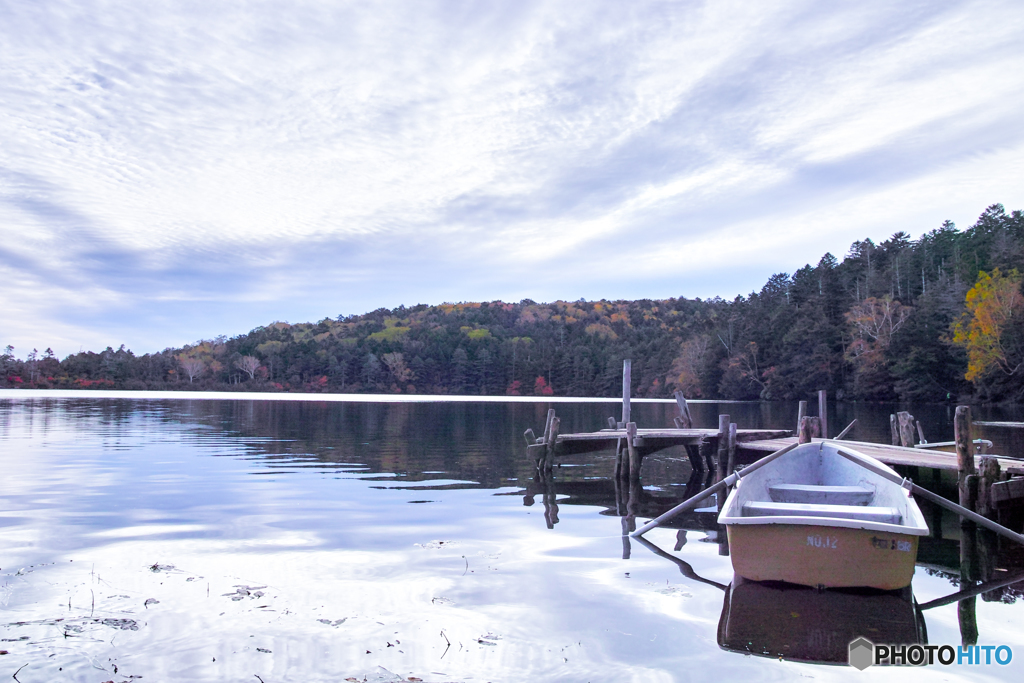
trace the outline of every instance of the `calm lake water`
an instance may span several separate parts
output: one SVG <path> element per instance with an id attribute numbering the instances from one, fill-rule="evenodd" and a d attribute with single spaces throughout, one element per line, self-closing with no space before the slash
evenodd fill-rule
<path id="1" fill-rule="evenodd" d="M 959 589 L 959 524 L 922 503 L 934 535 L 922 543 L 911 595 L 865 595 L 738 585 L 717 541 L 714 511 L 697 511 L 647 535 L 652 548 L 621 536 L 628 506 L 641 522 L 681 501 L 694 486 L 684 452 L 668 450 L 644 460 L 642 489 L 630 495 L 611 479 L 613 452 L 565 458 L 548 481 L 536 481 L 521 435 L 527 427 L 542 431 L 547 403 L 346 403 L 232 400 L 0 399 L 0 651 L 0 679 L 18 672 L 18 681 L 265 681 L 415 680 L 438 681 L 662 681 L 902 678 L 908 672 L 895 668 L 861 671 L 793 660 L 844 650 L 852 632 L 877 641 L 961 643 L 957 604 L 916 609 Z M 1024 582 L 975 599 L 980 644 L 1011 645 L 1015 657 L 1009 666 L 931 666 L 913 672 L 919 677 L 947 680 L 1020 680 L 1024 657 Z M 725 411 L 742 427 L 789 428 L 795 421 L 795 404 L 694 404 L 697 425 L 712 426 Z M 856 439 L 887 441 L 889 406 L 842 405 L 830 419 L 833 433 L 857 417 Z M 600 429 L 620 408 L 614 403 L 560 403 L 561 432 Z M 952 439 L 952 407 L 911 407 L 932 441 Z M 994 542 L 985 560 L 997 578 L 1024 567 L 1022 551 Z M 634 403 L 632 414 L 641 427 L 670 426 L 674 410 L 670 404 Z M 1001 453 L 1024 456 L 1020 433 L 993 428 L 979 435 L 995 440 Z M 1014 410 L 975 411 L 975 419 L 1022 419 Z M 928 478 L 923 484 L 949 489 L 953 482 Z"/>

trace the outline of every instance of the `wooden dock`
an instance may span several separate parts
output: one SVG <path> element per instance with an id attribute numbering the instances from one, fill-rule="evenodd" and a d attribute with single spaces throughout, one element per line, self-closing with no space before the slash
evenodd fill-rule
<path id="1" fill-rule="evenodd" d="M 958 471 L 958 461 L 956 453 L 921 449 L 866 442 L 843 440 L 849 447 L 874 458 L 888 465 L 924 467 L 933 469 Z M 773 438 L 737 444 L 737 463 L 750 463 L 767 454 L 778 450 L 797 441 L 796 437 Z M 975 455 L 976 466 L 980 464 L 980 459 L 984 457 L 996 458 L 1000 465 L 1002 471 L 1012 475 L 1024 475 L 1024 461 L 1012 458 L 1006 458 L 994 455 L 989 456 Z M 815 437 L 814 442 L 823 440 Z"/>
<path id="2" fill-rule="evenodd" d="M 679 415 L 674 418 L 675 428 L 640 429 L 631 421 L 630 398 L 631 361 L 627 359 L 623 365 L 622 420 L 608 417 L 609 428 L 587 433 L 560 434 L 560 420 L 550 408 L 542 436 L 537 437 L 531 428 L 524 432 L 528 454 L 534 458 L 540 476 L 547 476 L 556 458 L 614 448 L 616 452 L 613 478 L 629 479 L 631 487 L 639 487 L 643 457 L 674 446 L 684 447 L 694 473 L 714 472 L 718 482 L 743 465 L 795 443 L 819 442 L 829 435 L 826 392 L 818 391 L 818 416 L 808 416 L 808 401 L 799 401 L 796 437 L 791 430 L 738 429 L 728 415 L 719 415 L 718 429 L 695 429 L 688 405 L 681 392 L 675 392 Z M 986 455 L 984 446 L 992 443 L 972 438 L 969 406 L 958 406 L 955 421 L 955 453 L 934 449 L 944 444 L 927 444 L 921 424 L 905 410 L 890 416 L 892 445 L 845 440 L 856 419 L 831 440 L 841 440 L 851 448 L 889 465 L 956 471 L 960 506 L 992 518 L 1007 508 L 1024 509 L 1024 459 Z M 1021 427 L 1023 423 L 997 423 L 1001 426 Z"/>

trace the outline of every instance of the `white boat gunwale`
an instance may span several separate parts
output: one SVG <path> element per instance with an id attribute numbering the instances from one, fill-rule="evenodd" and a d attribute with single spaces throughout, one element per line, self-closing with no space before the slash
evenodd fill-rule
<path id="1" fill-rule="evenodd" d="M 766 515 L 744 516 L 743 505 L 748 502 L 772 502 L 768 490 L 771 485 L 780 481 L 771 479 L 775 469 L 770 466 L 745 478 L 741 478 L 728 497 L 718 518 L 719 525 L 789 525 L 859 529 L 895 534 L 915 536 L 925 536 L 931 533 L 919 508 L 907 489 L 884 479 L 835 452 L 841 446 L 827 441 L 801 445 L 788 453 L 775 464 L 808 456 L 810 452 L 816 450 L 820 458 L 830 454 L 857 469 L 856 485 L 872 487 L 876 493 L 883 492 L 883 498 L 888 498 L 881 507 L 895 507 L 901 512 L 902 524 L 896 524 L 835 516 L 787 515 Z M 842 451 L 889 471 L 898 476 L 892 469 L 875 459 L 842 445 Z M 833 451 L 827 454 L 826 449 Z"/>

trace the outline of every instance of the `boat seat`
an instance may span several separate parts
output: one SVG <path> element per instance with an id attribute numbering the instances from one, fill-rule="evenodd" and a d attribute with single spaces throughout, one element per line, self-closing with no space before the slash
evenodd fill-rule
<path id="1" fill-rule="evenodd" d="M 868 505 L 874 497 L 874 490 L 861 486 L 833 486 L 794 484 L 777 484 L 768 486 L 770 496 L 773 501 L 783 503 L 797 503 L 847 505 Z"/>
<path id="2" fill-rule="evenodd" d="M 902 524 L 902 516 L 897 508 L 855 505 L 816 504 L 750 501 L 743 504 L 741 513 L 745 517 L 776 516 L 821 517 L 856 520 L 892 524 Z"/>

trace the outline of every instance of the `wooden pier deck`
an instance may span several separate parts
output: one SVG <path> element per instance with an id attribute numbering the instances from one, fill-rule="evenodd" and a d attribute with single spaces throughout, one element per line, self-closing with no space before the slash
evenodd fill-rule
<path id="1" fill-rule="evenodd" d="M 942 470 L 958 471 L 958 462 L 956 453 L 951 453 L 875 443 L 843 440 L 844 444 L 864 454 L 875 458 L 888 465 L 925 467 Z M 767 454 L 778 450 L 797 441 L 797 437 L 773 438 L 737 444 L 737 463 L 749 463 Z M 983 457 L 997 457 L 1002 471 L 1012 475 L 1024 475 L 1024 461 L 991 455 Z M 981 455 L 975 455 L 976 466 L 980 461 Z M 814 442 L 822 441 L 815 437 Z"/>
<path id="2" fill-rule="evenodd" d="M 699 446 L 706 441 L 716 445 L 720 433 L 715 429 L 655 429 L 638 429 L 632 445 L 648 454 L 674 446 Z M 626 429 L 605 429 L 597 432 L 566 434 L 558 434 L 556 444 L 555 455 L 566 455 L 591 452 L 615 448 L 619 441 L 628 437 Z M 779 438 L 788 436 L 793 432 L 786 430 L 743 429 L 737 431 L 737 443 Z"/>

